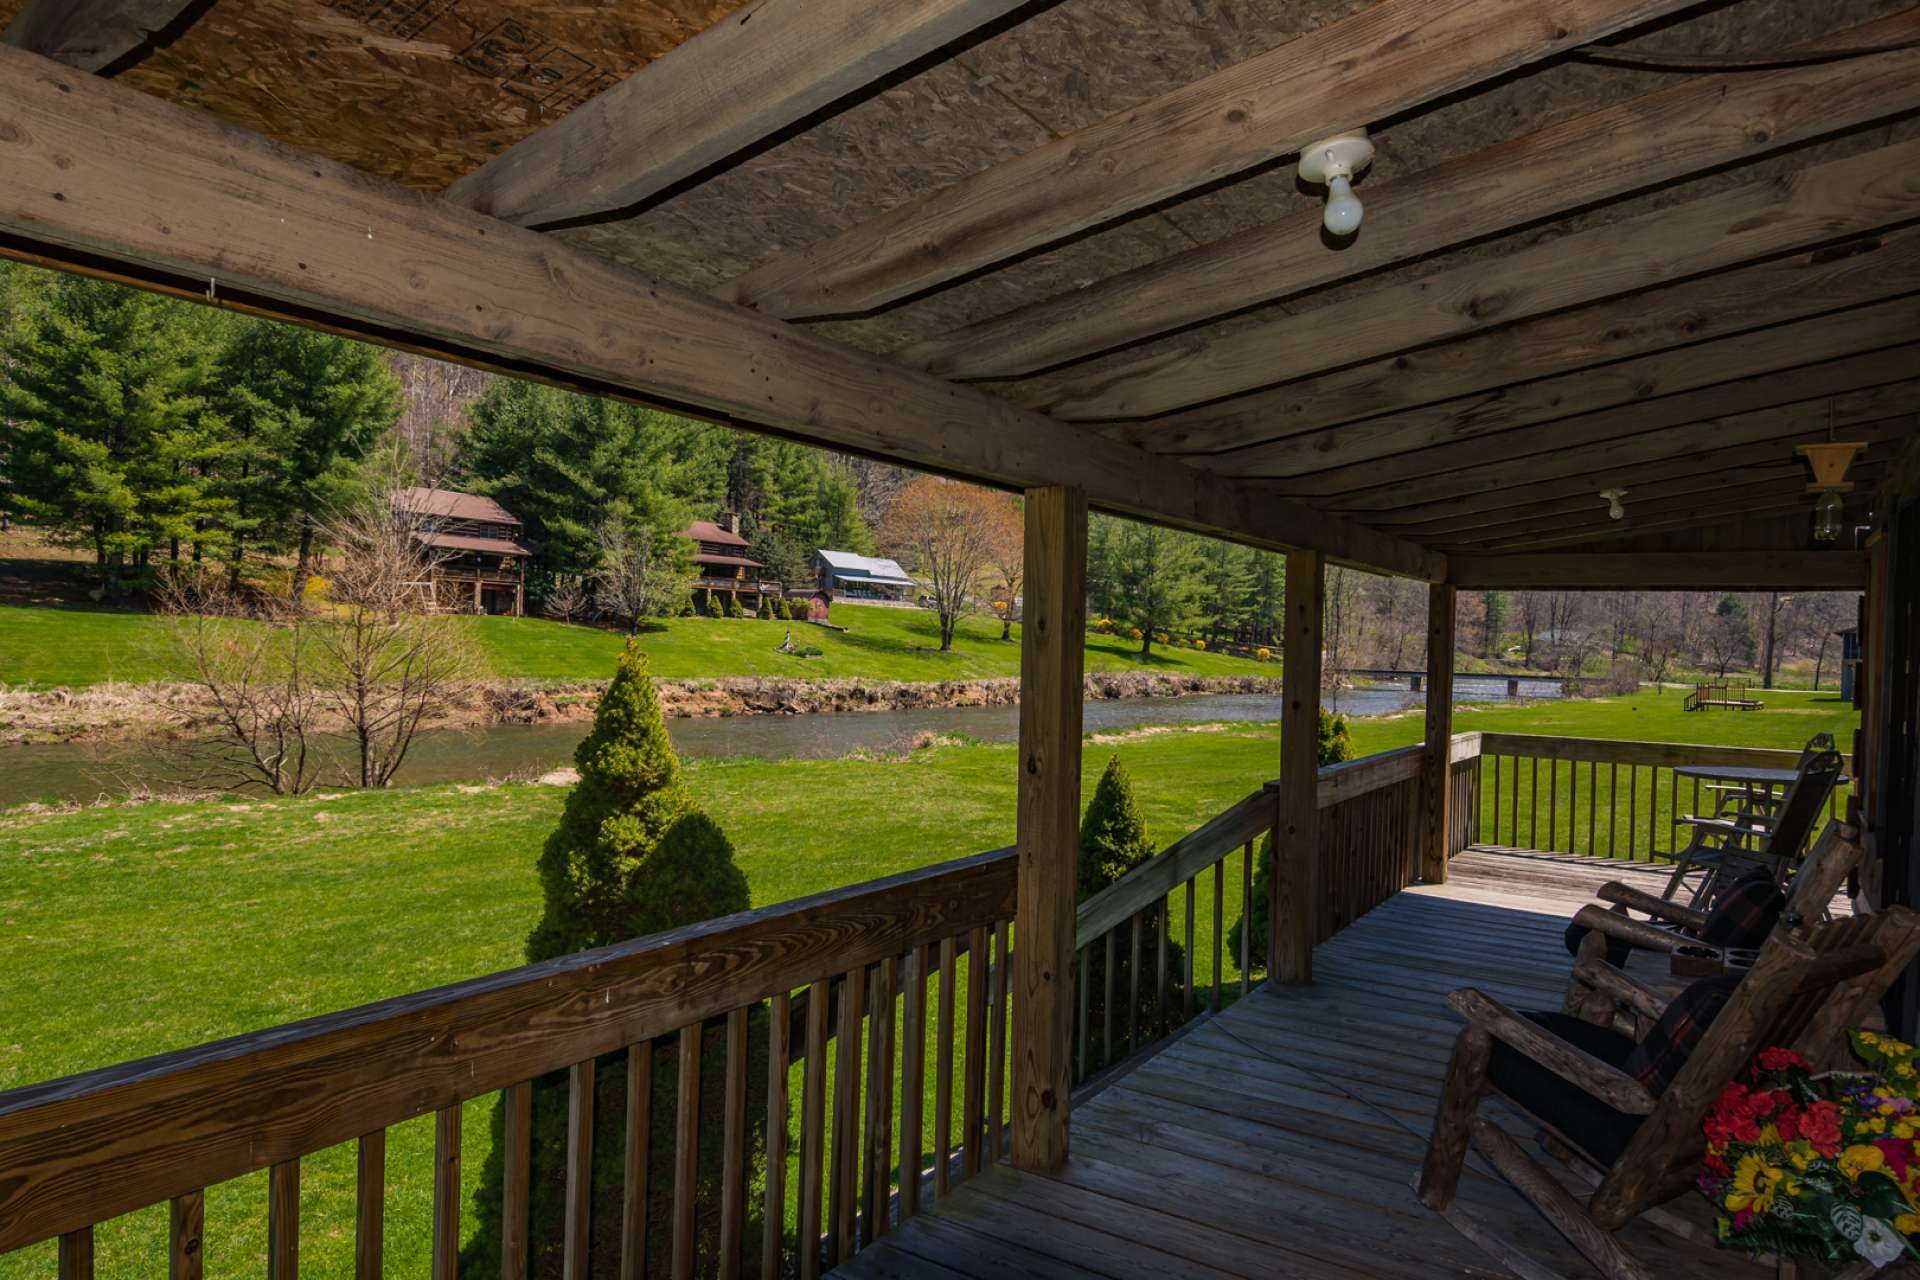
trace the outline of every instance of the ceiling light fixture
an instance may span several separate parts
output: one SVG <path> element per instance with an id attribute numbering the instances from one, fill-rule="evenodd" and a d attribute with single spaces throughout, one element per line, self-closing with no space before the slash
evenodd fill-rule
<path id="1" fill-rule="evenodd" d="M 1627 495 L 1627 490 L 1620 488 L 1609 488 L 1599 491 L 1599 497 L 1608 502 L 1608 514 L 1610 519 L 1618 521 L 1624 518 L 1625 510 L 1622 499 Z"/>
<path id="2" fill-rule="evenodd" d="M 1843 495 L 1855 487 L 1844 478 L 1854 457 L 1866 446 L 1863 442 L 1834 442 L 1833 405 L 1829 403 L 1829 440 L 1823 443 L 1803 444 L 1796 447 L 1796 452 L 1807 460 L 1813 476 L 1807 490 L 1816 495 L 1812 536 L 1816 542 L 1831 543 L 1838 540 L 1842 528 L 1844 509 Z"/>
<path id="3" fill-rule="evenodd" d="M 1322 221 L 1328 232 L 1339 237 L 1351 236 L 1359 228 L 1364 212 L 1360 201 L 1352 192 L 1350 179 L 1370 164 L 1374 151 L 1365 128 L 1318 141 L 1302 149 L 1297 170 L 1302 181 L 1327 185 L 1328 194 Z"/>

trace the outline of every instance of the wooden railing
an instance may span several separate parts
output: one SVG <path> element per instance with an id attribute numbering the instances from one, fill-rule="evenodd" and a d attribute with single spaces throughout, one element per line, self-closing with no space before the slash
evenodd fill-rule
<path id="1" fill-rule="evenodd" d="M 1152 1045 L 1202 1012 L 1217 1012 L 1229 996 L 1244 995 L 1267 958 L 1243 926 L 1235 946 L 1229 946 L 1229 928 L 1255 897 L 1256 844 L 1279 820 L 1277 794 L 1271 783 L 1241 800 L 1083 903 L 1078 910 L 1074 1064 L 1076 1084 Z M 1324 767 L 1318 777 L 1320 889 L 1315 942 L 1325 940 L 1416 879 L 1419 871 L 1420 768 L 1424 747 L 1416 745 Z M 1461 734 L 1450 745 L 1454 821 L 1450 824 L 1449 854 L 1471 844 L 1479 780 L 1477 734 Z M 1183 928 L 1172 926 L 1177 908 Z"/>
<path id="2" fill-rule="evenodd" d="M 1690 832 L 1676 820 L 1686 814 L 1714 814 L 1720 797 L 1700 778 L 1674 776 L 1674 768 L 1688 766 L 1752 766 L 1790 770 L 1798 764 L 1798 751 L 1636 741 L 1570 738 L 1486 732 L 1481 734 L 1480 799 L 1476 829 L 1479 843 L 1637 860 L 1667 859 L 1684 846 Z M 1836 788 L 1828 802 L 1829 817 L 1844 812 L 1844 788 Z"/>
<path id="3" fill-rule="evenodd" d="M 597 1070 L 625 1069 L 625 1143 L 620 1275 L 645 1275 L 651 1213 L 668 1189 L 646 1187 L 648 1165 L 671 1168 L 670 1222 L 653 1247 L 672 1275 L 816 1275 L 888 1230 L 890 1200 L 907 1216 L 925 1202 L 922 1174 L 931 1158 L 934 1198 L 997 1157 L 1006 1094 L 1008 933 L 1016 896 L 1014 851 L 1003 850 L 434 990 L 0 1094 L 0 1255 L 57 1236 L 62 1280 L 92 1276 L 94 1224 L 152 1205 L 171 1204 L 167 1260 L 145 1259 L 133 1271 L 190 1280 L 202 1274 L 202 1236 L 217 1249 L 221 1224 L 204 1218 L 206 1188 L 267 1168 L 268 1276 L 288 1280 L 299 1273 L 301 1159 L 341 1143 L 357 1143 L 356 1275 L 381 1274 L 388 1127 L 435 1116 L 431 1275 L 453 1277 L 461 1236 L 461 1104 L 498 1091 L 503 1103 L 502 1274 L 526 1274 L 533 1178 L 529 1168 L 534 1094 L 541 1077 L 565 1071 L 565 1173 L 565 1273 L 584 1276 L 596 1231 L 591 1222 Z M 679 1065 L 671 1132 L 653 1133 L 652 1082 L 656 1058 Z M 703 1040 L 724 1036 L 724 1103 L 703 1106 Z M 749 1088 L 765 1099 L 765 1133 L 750 1143 Z M 766 1056 L 764 1081 L 749 1081 L 749 1035 Z M 749 1205 L 750 1162 L 764 1169 L 764 1193 Z M 717 1166 L 717 1207 L 705 1202 Z M 932 1073 L 932 1115 L 921 1101 Z M 787 1149 L 797 1106 L 797 1152 Z"/>

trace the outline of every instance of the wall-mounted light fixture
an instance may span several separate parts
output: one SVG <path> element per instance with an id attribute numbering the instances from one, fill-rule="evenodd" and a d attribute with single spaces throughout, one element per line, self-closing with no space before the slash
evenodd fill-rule
<path id="1" fill-rule="evenodd" d="M 1299 176 L 1306 182 L 1325 185 L 1329 189 L 1322 223 L 1331 234 L 1341 237 L 1353 235 L 1361 225 L 1364 209 L 1351 188 L 1351 178 L 1370 164 L 1375 149 L 1363 128 L 1315 142 L 1301 150 L 1298 165 Z"/>
<path id="2" fill-rule="evenodd" d="M 1623 519 L 1625 514 L 1623 499 L 1627 495 L 1627 490 L 1620 488 L 1609 488 L 1599 491 L 1599 497 L 1608 502 L 1608 514 L 1610 519 L 1617 521 Z"/>

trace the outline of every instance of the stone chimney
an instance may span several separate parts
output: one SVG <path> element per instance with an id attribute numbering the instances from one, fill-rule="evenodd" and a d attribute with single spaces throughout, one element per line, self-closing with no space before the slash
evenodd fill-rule
<path id="1" fill-rule="evenodd" d="M 740 520 L 739 513 L 732 511 L 721 512 L 719 524 L 729 532 L 737 536 L 740 531 Z"/>

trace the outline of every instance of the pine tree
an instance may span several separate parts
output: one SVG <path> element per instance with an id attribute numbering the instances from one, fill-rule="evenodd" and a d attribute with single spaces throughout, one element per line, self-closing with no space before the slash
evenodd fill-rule
<path id="1" fill-rule="evenodd" d="M 644 658 L 630 641 L 574 760 L 580 774 L 538 863 L 545 911 L 527 940 L 527 959 L 535 962 L 659 932 L 748 908 L 748 886 L 725 835 L 697 805 L 682 778 Z M 532 1275 L 542 1280 L 560 1275 L 564 1197 L 566 1076 L 558 1073 L 535 1082 L 533 1137 Z M 595 1200 L 592 1210 L 592 1271 L 610 1275 L 618 1268 L 625 1115 L 625 1053 L 600 1058 L 596 1071 Z M 677 1068 L 672 1038 L 655 1048 L 650 1241 L 662 1247 L 670 1236 L 673 1105 Z M 464 1253 L 462 1270 L 472 1275 L 497 1274 L 501 1207 L 501 1114 L 496 1106 L 493 1151 L 484 1167 L 475 1207 L 479 1231 Z M 715 1262 L 718 1189 L 712 1171 L 702 1176 L 700 1246 L 703 1273 Z M 703 1109 L 721 1105 L 723 1051 L 703 1055 Z M 764 1027 L 755 1023 L 759 1075 L 764 1080 Z M 749 1136 L 749 1150 L 763 1149 Z M 724 1050 L 724 1034 L 712 1037 Z"/>
<path id="2" fill-rule="evenodd" d="M 1270 913 L 1269 901 L 1273 855 L 1272 836 L 1270 832 L 1262 841 L 1257 856 L 1250 901 L 1243 904 L 1242 916 L 1230 927 L 1227 939 L 1228 952 L 1236 962 L 1241 954 L 1241 938 L 1251 916 L 1251 934 L 1247 941 L 1249 964 L 1263 967 L 1267 954 Z M 1332 714 L 1324 707 L 1319 709 L 1317 736 L 1317 762 L 1321 767 L 1352 759 L 1355 753 L 1346 716 Z"/>
<path id="3" fill-rule="evenodd" d="M 1230 640 L 1236 637 L 1251 615 L 1254 574 L 1254 551 L 1220 539 L 1199 539 L 1198 553 L 1202 590 L 1196 603 L 1208 632 L 1217 639 Z"/>
<path id="4" fill-rule="evenodd" d="M 1187 630 L 1199 619 L 1198 602 L 1204 588 L 1201 578 L 1200 538 L 1148 523 L 1122 522 L 1114 538 L 1115 584 L 1112 615 L 1140 632 L 1142 657 L 1149 654 L 1157 635 Z"/>
<path id="5" fill-rule="evenodd" d="M 1089 801 L 1081 823 L 1077 875 L 1077 901 L 1084 902 L 1154 856 L 1128 772 L 1117 756 L 1111 757 Z M 1126 931 L 1117 939 L 1111 984 L 1107 976 L 1104 947 L 1095 947 L 1087 954 L 1088 1025 L 1105 1026 L 1108 1022 L 1106 993 L 1110 984 L 1116 1006 L 1111 1020 L 1116 1042 L 1099 1046 L 1089 1067 L 1115 1061 L 1123 1054 L 1121 1039 L 1135 1026 L 1149 1039 L 1162 1007 L 1162 993 L 1156 988 L 1161 930 L 1167 926 L 1165 915 L 1149 914 L 1141 919 L 1137 1002 L 1128 1007 L 1135 988 L 1132 934 Z M 1185 952 L 1179 942 L 1167 941 L 1165 1009 L 1181 1008 L 1184 997 Z"/>

